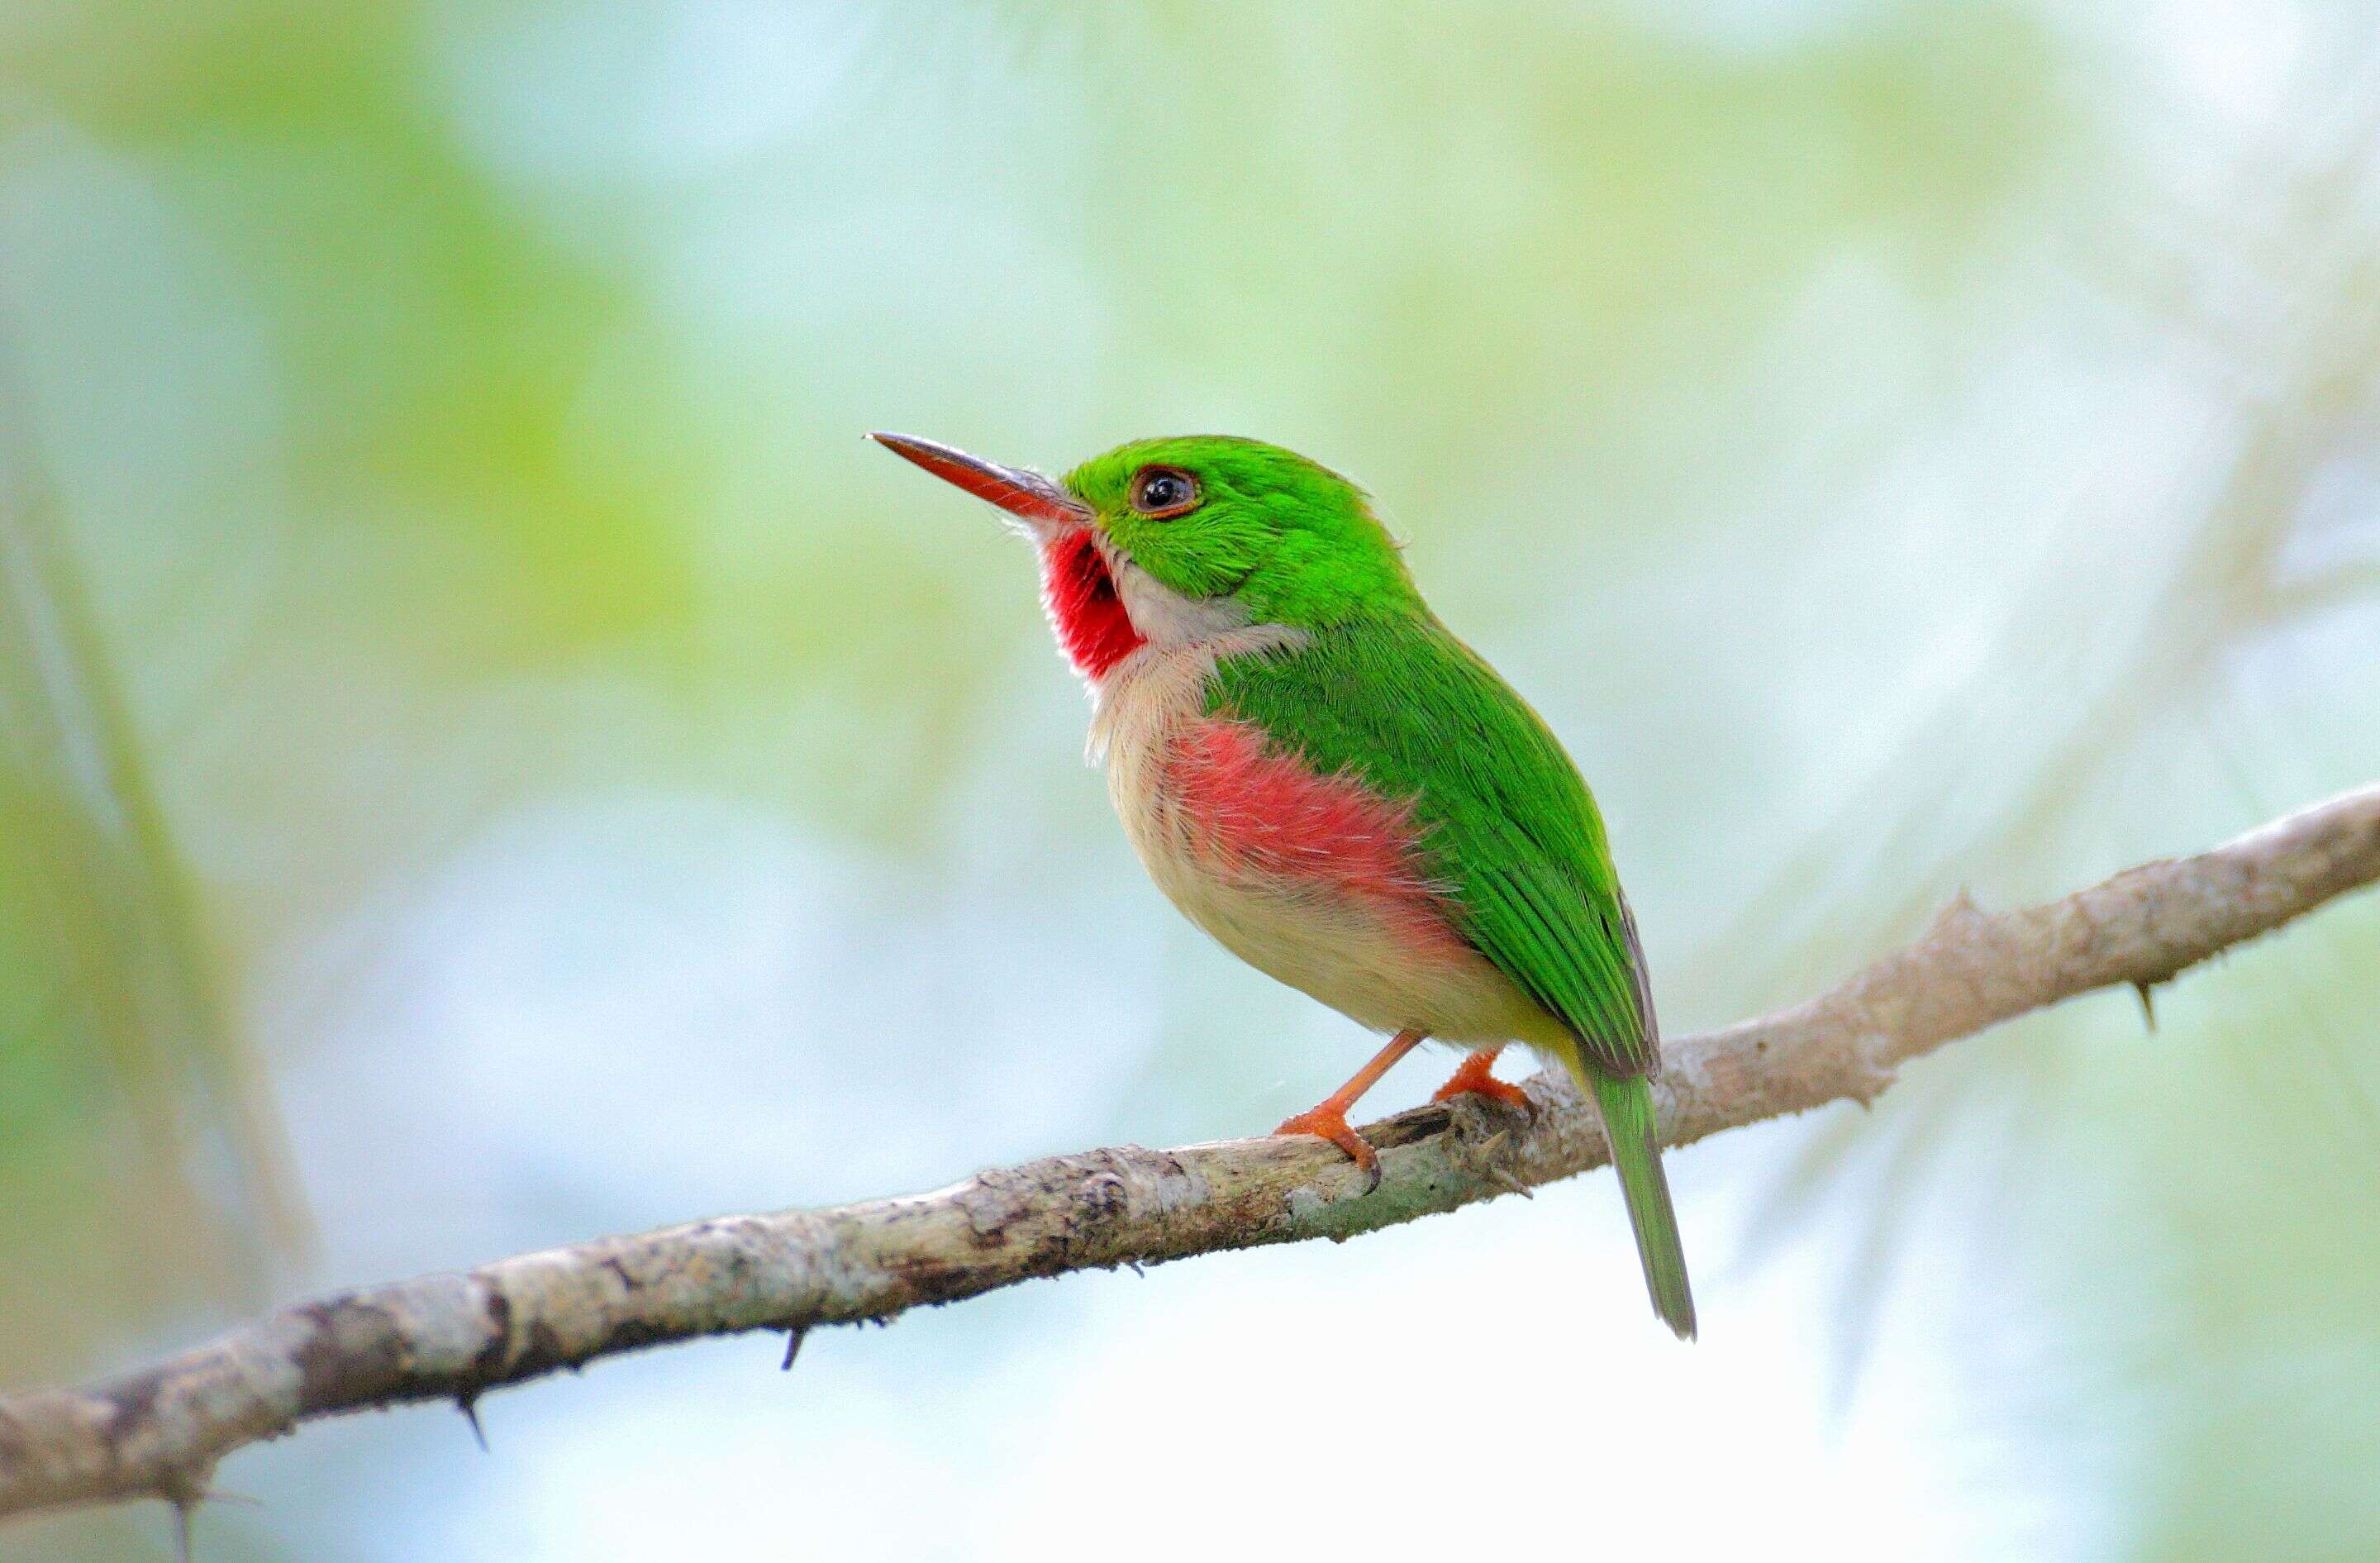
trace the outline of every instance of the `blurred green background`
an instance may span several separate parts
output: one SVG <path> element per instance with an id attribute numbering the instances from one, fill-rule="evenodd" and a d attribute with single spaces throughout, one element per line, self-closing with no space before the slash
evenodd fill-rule
<path id="1" fill-rule="evenodd" d="M 193 1339 L 269 1301 L 692 1215 L 914 1190 L 1038 1152 L 1245 1133 L 1309 1104 L 1369 1051 L 1367 1038 L 1208 946 L 1146 885 L 1079 754 L 1085 705 L 1039 625 L 1029 561 L 990 516 L 860 442 L 883 426 L 1052 469 L 1136 434 L 1221 429 L 1291 444 L 1370 486 L 1443 615 L 1530 693 L 1577 753 L 1609 812 L 1672 1033 L 1815 992 L 1966 885 L 1986 905 L 2052 894 L 2380 775 L 2380 59 L 2367 4 L 1617 0 L 1474 6 L 11 0 L 0 35 L 0 1385 L 82 1377 Z M 1928 1060 L 1880 1104 L 1741 1132 L 1672 1157 L 1706 1339 L 1678 1350 L 1645 1320 L 1617 1200 L 1597 1178 L 1358 1242 L 1069 1280 L 813 1341 L 787 1377 L 760 1337 L 645 1356 L 487 1401 L 488 1457 L 442 1411 L 353 1418 L 233 1459 L 198 1530 L 207 1560 L 1204 1557 L 1261 1543 L 1376 1555 L 2338 1559 L 2380 1555 L 2380 907 L 2367 897 L 2163 992 L 2153 1036 L 2128 995 L 2094 998 Z M 171 1528 L 154 1505 L 0 1531 L 0 1560 L 166 1557 Z M 1436 1083 L 1413 1066 L 1375 1098 L 1385 1110 Z"/>

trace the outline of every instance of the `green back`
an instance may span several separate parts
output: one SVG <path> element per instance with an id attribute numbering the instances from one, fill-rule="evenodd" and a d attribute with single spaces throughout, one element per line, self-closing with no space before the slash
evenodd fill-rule
<path id="1" fill-rule="evenodd" d="M 1424 610 L 1355 618 L 1312 631 L 1310 644 L 1293 652 L 1232 657 L 1221 663 L 1208 692 L 1208 712 L 1249 720 L 1325 773 L 1353 775 L 1387 796 L 1412 800 L 1439 877 L 1451 889 L 1458 927 L 1478 949 L 1579 1036 L 1586 1060 L 1621 1075 L 1643 1074 L 1656 1062 L 1655 1024 L 1633 921 L 1620 889 L 1597 809 L 1572 762 L 1539 717 L 1491 668 Z"/>

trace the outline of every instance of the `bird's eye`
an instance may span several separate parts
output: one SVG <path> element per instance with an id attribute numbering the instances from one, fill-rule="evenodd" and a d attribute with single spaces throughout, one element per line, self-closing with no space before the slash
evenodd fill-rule
<path id="1" fill-rule="evenodd" d="M 1131 505 L 1137 513 L 1154 519 L 1166 519 L 1183 514 L 1197 506 L 1201 499 L 1198 485 L 1192 474 L 1173 467 L 1153 466 L 1139 470 L 1132 482 Z"/>

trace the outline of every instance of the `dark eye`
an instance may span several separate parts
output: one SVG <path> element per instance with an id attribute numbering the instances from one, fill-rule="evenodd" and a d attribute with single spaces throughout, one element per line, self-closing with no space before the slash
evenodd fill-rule
<path id="1" fill-rule="evenodd" d="M 1135 511 L 1156 519 L 1180 515 L 1195 507 L 1201 499 L 1196 480 L 1187 472 L 1173 467 L 1153 466 L 1140 470 L 1132 481 L 1131 504 Z"/>

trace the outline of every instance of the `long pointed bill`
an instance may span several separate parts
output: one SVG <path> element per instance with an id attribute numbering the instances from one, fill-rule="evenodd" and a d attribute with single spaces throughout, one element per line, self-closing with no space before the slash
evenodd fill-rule
<path id="1" fill-rule="evenodd" d="M 933 441 L 907 435 L 878 432 L 868 436 L 910 462 L 971 494 L 1028 521 L 1044 525 L 1087 524 L 1095 518 L 1091 508 L 1058 484 L 1039 474 L 990 462 Z"/>

